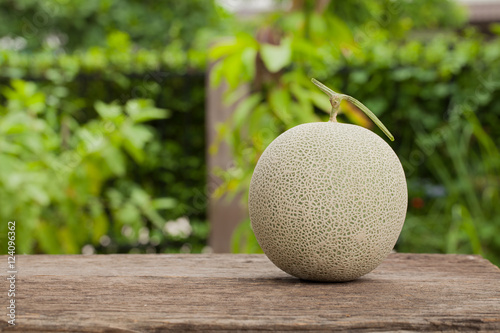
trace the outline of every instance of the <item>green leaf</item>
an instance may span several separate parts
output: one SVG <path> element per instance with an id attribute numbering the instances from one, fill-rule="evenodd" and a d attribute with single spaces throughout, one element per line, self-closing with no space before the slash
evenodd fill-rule
<path id="1" fill-rule="evenodd" d="M 342 47 L 351 46 L 354 44 L 354 39 L 351 30 L 345 21 L 336 16 L 331 15 L 328 19 L 331 30 L 336 32 L 332 36 L 336 43 Z"/>
<path id="2" fill-rule="evenodd" d="M 140 221 L 141 217 L 140 212 L 137 207 L 133 204 L 129 202 L 127 202 L 122 206 L 115 212 L 114 216 L 117 220 L 119 223 L 127 225 L 131 225 Z"/>
<path id="3" fill-rule="evenodd" d="M 219 61 L 212 66 L 209 72 L 209 82 L 211 87 L 218 87 L 222 81 L 224 73 L 224 63 L 223 61 Z"/>
<path id="4" fill-rule="evenodd" d="M 138 114 L 132 117 L 133 121 L 136 123 L 146 122 L 151 120 L 164 119 L 169 117 L 170 113 L 168 110 L 161 109 L 155 108 L 151 108 L 142 111 Z"/>
<path id="5" fill-rule="evenodd" d="M 229 38 L 219 42 L 212 47 L 209 52 L 209 59 L 213 60 L 217 60 L 219 59 L 235 53 L 241 50 L 240 46 L 237 42 L 237 38 Z"/>
<path id="6" fill-rule="evenodd" d="M 269 103 L 274 114 L 285 124 L 290 124 L 293 119 L 290 112 L 290 95 L 288 91 L 282 88 L 275 88 L 270 91 L 269 98 Z"/>
<path id="7" fill-rule="evenodd" d="M 45 189 L 35 184 L 27 184 L 24 189 L 28 194 L 32 200 L 33 200 L 38 204 L 42 206 L 47 206 L 50 202 L 50 198 Z"/>
<path id="8" fill-rule="evenodd" d="M 178 203 L 178 202 L 175 198 L 165 197 L 163 198 L 159 198 L 152 200 L 151 204 L 154 209 L 161 210 L 166 210 L 174 208 Z"/>
<path id="9" fill-rule="evenodd" d="M 254 37 L 247 33 L 238 33 L 236 38 L 226 39 L 214 45 L 210 50 L 209 55 L 209 59 L 213 61 L 232 55 L 244 52 L 249 49 L 257 49 L 258 45 Z"/>
<path id="10" fill-rule="evenodd" d="M 27 114 L 23 113 L 11 113 L 5 116 L 4 115 L 0 125 L 0 132 L 6 134 L 17 134 L 25 132 L 29 129 L 31 120 Z"/>
<path id="11" fill-rule="evenodd" d="M 275 123 L 276 121 L 271 112 L 268 103 L 261 103 L 250 116 L 249 121 L 249 135 L 250 135 L 253 148 L 257 150 L 257 152 L 261 152 L 279 135 L 279 131 Z"/>
<path id="12" fill-rule="evenodd" d="M 131 201 L 135 203 L 140 207 L 145 207 L 149 205 L 150 205 L 151 200 L 149 195 L 145 191 L 137 187 L 132 190 L 131 197 Z"/>
<path id="13" fill-rule="evenodd" d="M 260 93 L 255 93 L 241 101 L 236 108 L 233 114 L 233 123 L 236 128 L 240 128 L 247 119 L 249 114 L 255 109 L 260 102 L 262 97 Z"/>
<path id="14" fill-rule="evenodd" d="M 91 233 L 92 237 L 92 241 L 94 244 L 99 242 L 100 238 L 108 233 L 109 225 L 108 219 L 105 213 L 101 212 L 100 214 L 92 215 L 92 231 Z"/>
<path id="15" fill-rule="evenodd" d="M 239 55 L 239 54 L 229 56 L 223 60 L 223 65 L 222 70 L 223 76 L 231 88 L 234 89 L 241 83 L 243 64 Z"/>
<path id="16" fill-rule="evenodd" d="M 57 237 L 57 228 L 53 225 L 46 222 L 40 222 L 37 228 L 37 232 L 34 234 L 38 241 L 40 246 L 44 253 L 53 254 L 60 254 L 60 246 L 59 241 Z"/>
<path id="17" fill-rule="evenodd" d="M 251 224 L 248 218 L 237 226 L 232 236 L 231 241 L 231 253 L 263 253 L 253 232 L 251 228 Z"/>
<path id="18" fill-rule="evenodd" d="M 120 31 L 117 30 L 112 32 L 107 36 L 107 43 L 110 49 L 116 52 L 127 52 L 130 48 L 131 44 L 129 35 L 127 33 Z"/>
<path id="19" fill-rule="evenodd" d="M 107 146 L 102 153 L 102 155 L 109 169 L 114 175 L 119 176 L 124 176 L 126 172 L 126 162 L 125 158 L 120 150 L 115 147 L 111 146 Z"/>
<path id="20" fill-rule="evenodd" d="M 122 109 L 120 106 L 113 104 L 107 104 L 100 101 L 98 101 L 94 103 L 94 108 L 103 119 L 114 119 L 121 115 L 122 113 Z"/>
<path id="21" fill-rule="evenodd" d="M 263 61 L 266 67 L 271 73 L 275 73 L 279 71 L 287 66 L 291 64 L 292 57 L 291 44 L 291 38 L 284 38 L 279 45 L 266 44 L 262 44 L 260 50 L 260 54 Z"/>
<path id="22" fill-rule="evenodd" d="M 314 91 L 312 91 L 305 89 L 298 84 L 293 81 L 290 85 L 290 91 L 292 95 L 299 103 L 291 103 L 291 112 L 300 123 L 305 123 L 310 122 L 319 121 L 318 117 L 314 113 L 312 102 L 314 97 L 313 95 Z M 325 99 L 323 94 L 321 101 L 326 101 L 329 105 L 329 102 Z"/>
<path id="23" fill-rule="evenodd" d="M 64 250 L 62 252 L 66 254 L 78 254 L 80 253 L 80 249 L 77 245 L 78 242 L 75 239 L 74 235 L 68 227 L 62 227 L 64 228 L 59 228 L 57 232 L 59 242 L 60 242 L 62 250 Z"/>
<path id="24" fill-rule="evenodd" d="M 332 107 L 329 101 L 324 96 L 324 94 L 318 92 L 310 91 L 309 96 L 314 105 L 320 109 L 321 110 L 329 114 L 331 110 Z"/>
<path id="25" fill-rule="evenodd" d="M 131 201 L 135 203 L 147 217 L 156 227 L 161 228 L 163 227 L 166 221 L 159 215 L 153 207 L 151 198 L 148 193 L 143 190 L 139 188 L 134 188 L 131 195 Z"/>
<path id="26" fill-rule="evenodd" d="M 145 155 L 143 149 L 145 145 L 153 136 L 150 130 L 140 125 L 126 125 L 121 128 L 121 131 L 124 137 L 124 147 L 138 163 L 143 162 Z"/>
<path id="27" fill-rule="evenodd" d="M 241 57 L 241 61 L 243 65 L 244 71 L 245 77 L 244 75 L 245 80 L 249 80 L 255 77 L 256 65 L 257 50 L 255 49 L 247 48 L 242 52 Z"/>
<path id="28" fill-rule="evenodd" d="M 153 103 L 151 100 L 140 99 L 136 100 L 129 100 L 125 106 L 125 110 L 132 120 L 136 123 L 144 122 L 157 119 L 165 119 L 170 115 L 169 111 L 163 109 L 155 108 Z"/>

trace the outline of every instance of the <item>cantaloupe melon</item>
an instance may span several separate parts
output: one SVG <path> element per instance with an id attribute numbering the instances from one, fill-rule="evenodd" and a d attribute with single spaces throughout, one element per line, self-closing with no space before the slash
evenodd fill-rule
<path id="1" fill-rule="evenodd" d="M 258 161 L 252 177 L 249 194 L 249 210 L 252 228 L 263 251 L 274 264 L 285 272 L 302 279 L 321 281 L 347 281 L 355 279 L 371 271 L 381 263 L 393 248 L 402 229 L 407 207 L 407 190 L 404 172 L 400 161 L 389 145 L 376 134 L 360 126 L 335 122 L 336 109 L 345 95 L 339 95 L 318 83 L 321 88 L 329 94 L 333 107 L 331 120 L 327 122 L 302 124 L 283 133 L 268 146 Z"/>

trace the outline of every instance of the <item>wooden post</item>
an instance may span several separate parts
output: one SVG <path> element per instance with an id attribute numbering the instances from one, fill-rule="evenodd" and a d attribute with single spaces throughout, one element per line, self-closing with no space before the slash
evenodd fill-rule
<path id="1" fill-rule="evenodd" d="M 208 218 L 211 225 L 211 231 L 209 239 L 209 244 L 215 253 L 219 253 L 230 252 L 230 246 L 231 236 L 236 226 L 245 219 L 247 213 L 245 208 L 241 203 L 241 197 L 237 197 L 233 200 L 228 201 L 226 198 L 214 199 L 212 196 L 213 191 L 221 184 L 221 180 L 213 174 L 215 168 L 229 169 L 233 162 L 229 147 L 225 144 L 221 144 L 216 154 L 213 155 L 209 153 L 209 148 L 216 138 L 216 124 L 226 121 L 235 109 L 235 105 L 226 106 L 223 102 L 223 94 L 227 90 L 227 86 L 224 82 L 217 88 L 211 87 L 209 83 L 210 71 L 209 68 L 206 81 L 206 144 L 206 154 L 208 175 L 207 182 L 207 189 L 209 197 L 208 210 Z M 240 89 L 247 89 L 245 86 Z"/>

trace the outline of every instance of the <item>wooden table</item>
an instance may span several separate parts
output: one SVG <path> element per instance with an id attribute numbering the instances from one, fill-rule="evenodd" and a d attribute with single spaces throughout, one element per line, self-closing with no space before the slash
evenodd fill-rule
<path id="1" fill-rule="evenodd" d="M 16 326 L 8 325 L 6 317 L 7 289 L 0 291 L 2 314 L 0 318 L 0 331 L 45 332 L 156 332 L 190 330 L 206 331 L 261 330 L 306 330 L 375 332 L 380 331 L 450 331 L 479 330 L 500 332 L 500 269 L 478 256 L 458 255 L 393 254 L 373 272 L 353 282 L 345 283 L 318 283 L 301 281 L 279 270 L 263 255 L 189 255 L 131 255 L 57 256 L 41 255 L 17 256 L 16 311 Z M 4 269 L 1 275 L 4 282 L 6 274 Z M 7 257 L 3 255 L 2 260 L 7 264 Z"/>

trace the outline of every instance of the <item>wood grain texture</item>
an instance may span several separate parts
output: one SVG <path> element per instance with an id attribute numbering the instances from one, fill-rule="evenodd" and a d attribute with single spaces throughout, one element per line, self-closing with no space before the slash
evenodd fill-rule
<path id="1" fill-rule="evenodd" d="M 457 255 L 392 254 L 375 271 L 355 281 L 346 283 L 315 283 L 298 280 L 279 270 L 263 255 L 213 255 L 167 255 L 17 256 L 18 278 L 16 288 L 17 326 L 7 325 L 6 309 L 0 318 L 0 331 L 39 332 L 157 332 L 180 331 L 289 331 L 298 330 L 375 332 L 380 331 L 480 331 L 500 332 L 500 269 L 478 256 Z M 3 282 L 5 291 L 0 291 L 1 306 L 4 310 L 7 300 L 7 284 Z M 6 273 L 4 269 L 0 274 L 4 282 Z M 0 259 L 7 264 L 7 257 Z"/>

